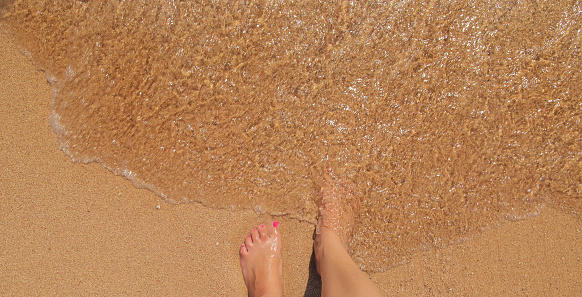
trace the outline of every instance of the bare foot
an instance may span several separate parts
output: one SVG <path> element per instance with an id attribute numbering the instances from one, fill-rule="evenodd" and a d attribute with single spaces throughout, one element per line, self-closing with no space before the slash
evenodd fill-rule
<path id="1" fill-rule="evenodd" d="M 282 260 L 281 253 L 282 242 L 281 241 L 281 236 L 278 229 L 278 222 L 274 222 L 268 229 L 265 225 L 260 225 L 257 229 L 253 229 L 240 248 L 240 263 L 244 280 L 248 291 L 248 296 L 254 297 L 263 296 L 283 296 Z"/>
<path id="2" fill-rule="evenodd" d="M 360 202 L 354 191 L 354 186 L 352 182 L 348 180 L 340 179 L 334 176 L 332 170 L 328 166 L 321 190 L 321 199 L 319 205 L 319 211 L 318 220 L 316 228 L 316 234 L 319 235 L 327 231 L 331 231 L 338 235 L 347 251 L 351 254 L 351 241 L 355 219 L 360 206 Z"/>
<path id="3" fill-rule="evenodd" d="M 362 272 L 350 256 L 352 234 L 355 220 L 360 205 L 359 196 L 354 189 L 354 185 L 349 181 L 338 178 L 333 175 L 329 167 L 322 186 L 318 220 L 316 228 L 316 236 L 314 242 L 314 249 L 317 270 L 322 279 L 322 297 L 364 296 L 368 297 L 383 296 L 379 289 L 366 273 Z"/>

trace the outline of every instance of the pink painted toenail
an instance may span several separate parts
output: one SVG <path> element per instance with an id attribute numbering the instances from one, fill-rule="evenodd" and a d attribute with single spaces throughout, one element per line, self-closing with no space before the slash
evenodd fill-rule
<path id="1" fill-rule="evenodd" d="M 265 226 L 266 225 L 262 224 L 258 227 L 264 228 Z"/>
<path id="2" fill-rule="evenodd" d="M 247 235 L 247 237 L 252 237 L 249 235 Z"/>
<path id="3" fill-rule="evenodd" d="M 273 223 L 273 227 L 276 228 L 278 227 L 279 223 L 278 221 L 274 221 Z"/>

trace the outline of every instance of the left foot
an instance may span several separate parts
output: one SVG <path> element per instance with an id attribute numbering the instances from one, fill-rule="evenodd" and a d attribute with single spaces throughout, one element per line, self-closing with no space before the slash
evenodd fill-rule
<path id="1" fill-rule="evenodd" d="M 248 291 L 248 296 L 254 297 L 263 296 L 283 296 L 283 286 L 282 267 L 281 246 L 282 248 L 281 236 L 278 229 L 278 222 L 273 222 L 272 226 L 261 225 L 257 228 L 252 230 L 242 245 L 239 252 L 240 256 L 240 263 L 244 280 Z"/>

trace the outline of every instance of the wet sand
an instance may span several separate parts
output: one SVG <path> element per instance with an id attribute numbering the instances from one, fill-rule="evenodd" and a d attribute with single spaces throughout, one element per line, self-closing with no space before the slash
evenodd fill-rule
<path id="1" fill-rule="evenodd" d="M 362 199 L 353 230 L 353 259 L 366 271 L 382 272 L 402 262 L 420 249 L 445 246 L 506 221 L 536 215 L 545 204 L 561 205 L 581 213 L 582 175 L 582 108 L 582 74 L 580 5 L 552 1 L 537 5 L 531 2 L 495 4 L 489 1 L 434 2 L 418 1 L 339 3 L 330 2 L 219 4 L 184 1 L 179 2 L 99 1 L 58 2 L 26 0 L 8 6 L 2 20 L 50 81 L 54 95 L 49 122 L 57 136 L 60 148 L 75 161 L 97 163 L 172 202 L 199 202 L 206 206 L 235 210 L 252 209 L 259 214 L 288 215 L 315 223 L 318 185 L 325 167 L 351 180 Z"/>
<path id="2" fill-rule="evenodd" d="M 58 147 L 57 139 L 48 124 L 50 109 L 50 88 L 43 73 L 36 70 L 25 56 L 18 51 L 12 38 L 3 33 L 0 37 L 0 117 L 1 121 L 0 156 L 0 291 L 9 296 L 42 295 L 85 295 L 242 296 L 246 294 L 238 262 L 238 247 L 249 230 L 257 224 L 275 219 L 280 221 L 284 244 L 284 275 L 286 296 L 314 295 L 310 289 L 317 288 L 316 280 L 309 278 L 313 226 L 290 219 L 259 216 L 253 212 L 210 209 L 194 203 L 173 206 L 166 203 L 149 191 L 137 189 L 126 179 L 114 175 L 97 164 L 84 165 L 72 162 Z M 582 272 L 582 223 L 579 218 L 548 206 L 538 216 L 506 224 L 477 235 L 468 241 L 441 249 L 433 249 L 417 253 L 408 263 L 371 276 L 388 295 L 491 295 L 573 296 L 582 291 L 580 276 Z"/>

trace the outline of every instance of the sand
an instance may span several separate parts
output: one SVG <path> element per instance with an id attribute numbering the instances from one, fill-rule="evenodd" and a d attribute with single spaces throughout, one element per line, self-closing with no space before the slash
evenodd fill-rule
<path id="1" fill-rule="evenodd" d="M 279 219 L 284 241 L 284 280 L 286 296 L 317 296 L 318 282 L 310 262 L 313 228 L 311 224 L 281 217 L 259 216 L 253 212 L 210 209 L 197 204 L 170 205 L 147 190 L 137 189 L 126 179 L 114 175 L 99 165 L 74 163 L 59 149 L 56 137 L 48 123 L 51 99 L 50 88 L 43 73 L 35 69 L 26 56 L 19 51 L 11 36 L 1 33 L 0 38 L 0 148 L 0 292 L 6 296 L 57 295 L 240 296 L 246 295 L 238 261 L 238 249 L 249 230 L 261 223 Z M 536 217 L 503 224 L 456 245 L 419 252 L 407 263 L 371 276 L 387 295 L 417 296 L 422 295 L 481 295 L 574 296 L 582 293 L 582 225 L 581 218 L 547 205 Z"/>

